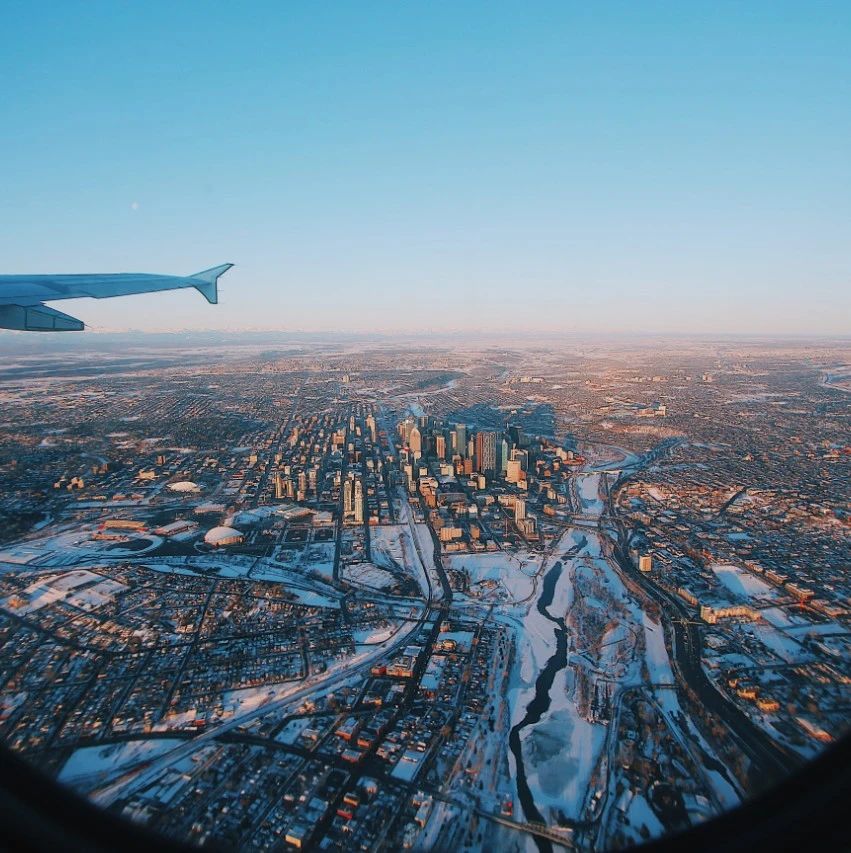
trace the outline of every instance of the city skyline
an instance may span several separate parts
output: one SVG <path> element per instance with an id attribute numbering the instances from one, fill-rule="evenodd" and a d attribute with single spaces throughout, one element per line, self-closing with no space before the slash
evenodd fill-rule
<path id="1" fill-rule="evenodd" d="M 847 334 L 851 163 L 849 159 L 851 60 L 845 50 L 851 15 L 846 5 L 752 4 L 715 15 L 715 7 L 614 4 L 599 11 L 553 3 L 529 10 L 477 6 L 422 12 L 383 4 L 340 6 L 332 13 L 257 4 L 251 16 L 233 8 L 202 15 L 190 6 L 148 5 L 142 10 L 56 2 L 8 20 L 0 70 L 8 82 L 1 153 L 6 164 L 0 233 L 3 273 L 157 271 L 187 274 L 219 255 L 235 262 L 217 309 L 201 312 L 191 296 L 178 293 L 85 305 L 85 317 L 94 330 L 256 329 L 381 331 L 509 330 L 759 334 Z"/>

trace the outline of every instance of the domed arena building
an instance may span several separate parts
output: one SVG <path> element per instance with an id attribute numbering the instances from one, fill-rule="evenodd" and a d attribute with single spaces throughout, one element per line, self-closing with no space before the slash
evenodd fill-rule
<path id="1" fill-rule="evenodd" d="M 170 491 L 181 493 L 198 493 L 201 491 L 201 487 L 196 483 L 189 481 L 177 481 L 179 482 L 169 483 L 167 487 Z"/>
<path id="2" fill-rule="evenodd" d="M 204 539 L 205 543 L 213 547 L 222 547 L 241 543 L 244 539 L 244 534 L 235 528 L 224 526 L 218 526 L 211 529 L 205 534 Z"/>

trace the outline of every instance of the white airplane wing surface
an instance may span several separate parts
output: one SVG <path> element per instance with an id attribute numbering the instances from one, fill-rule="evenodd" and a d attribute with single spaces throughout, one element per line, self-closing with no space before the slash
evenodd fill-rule
<path id="1" fill-rule="evenodd" d="M 185 288 L 195 288 L 212 304 L 218 303 L 218 278 L 234 265 L 228 263 L 187 276 L 175 276 L 141 273 L 18 275 L 0 275 L 0 328 L 30 331 L 81 331 L 85 327 L 83 322 L 44 304 L 56 300 L 90 297 L 98 299 Z"/>

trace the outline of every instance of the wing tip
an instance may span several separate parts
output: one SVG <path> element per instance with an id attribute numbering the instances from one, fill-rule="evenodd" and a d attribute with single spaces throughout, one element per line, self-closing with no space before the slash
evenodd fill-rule
<path id="1" fill-rule="evenodd" d="M 194 274 L 190 277 L 197 282 L 194 286 L 205 298 L 211 304 L 218 304 L 218 279 L 235 265 L 232 263 L 226 263 Z"/>

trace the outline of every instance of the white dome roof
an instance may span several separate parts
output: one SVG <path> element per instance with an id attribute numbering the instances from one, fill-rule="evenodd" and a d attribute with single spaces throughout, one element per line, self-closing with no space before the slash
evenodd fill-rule
<path id="1" fill-rule="evenodd" d="M 207 544 L 216 545 L 224 544 L 229 540 L 242 539 L 243 535 L 240 531 L 231 527 L 223 526 L 218 526 L 209 530 L 205 535 L 204 539 Z"/>
<path id="2" fill-rule="evenodd" d="M 168 484 L 168 489 L 175 492 L 181 492 L 185 493 L 198 492 L 202 489 L 195 483 L 190 481 L 180 481 L 178 482 Z"/>

